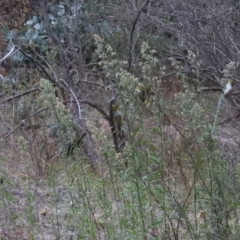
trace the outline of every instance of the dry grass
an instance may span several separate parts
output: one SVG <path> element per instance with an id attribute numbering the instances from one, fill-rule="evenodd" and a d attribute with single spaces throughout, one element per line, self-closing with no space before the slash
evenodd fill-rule
<path id="1" fill-rule="evenodd" d="M 91 112 L 87 125 L 91 132 L 94 146 L 99 157 L 98 167 L 94 170 L 88 165 L 87 159 L 81 149 L 75 151 L 73 157 L 67 158 L 64 154 L 64 149 L 57 139 L 49 133 L 46 123 L 47 118 L 42 118 L 40 122 L 40 129 L 27 129 L 21 126 L 2 142 L 0 168 L 4 182 L 1 186 L 1 223 L 0 232 L 2 239 L 53 239 L 71 237 L 75 239 L 139 239 L 144 236 L 148 239 L 160 238 L 165 239 L 195 239 L 194 234 L 200 239 L 204 239 L 211 230 L 210 223 L 215 221 L 216 216 L 213 210 L 213 204 L 218 187 L 211 188 L 211 181 L 216 182 L 211 174 L 218 174 L 220 179 L 226 175 L 227 169 L 222 172 L 215 166 L 209 165 L 209 161 L 215 161 L 220 155 L 216 148 L 209 150 L 209 139 L 196 138 L 202 129 L 186 128 L 191 125 L 191 114 L 186 119 L 180 114 L 173 93 L 160 112 L 156 103 L 152 108 L 143 111 L 140 105 L 135 115 L 127 120 L 133 124 L 124 151 L 119 153 L 114 152 L 109 126 L 107 122 L 99 117 L 98 112 Z M 232 129 L 228 127 L 222 129 L 219 142 L 226 148 L 238 148 L 237 133 Z M 7 107 L 2 109 L 1 122 L 2 137 L 7 133 L 3 131 L 7 126 L 10 130 L 17 123 L 7 121 L 11 118 L 12 111 Z M 206 116 L 214 107 L 214 97 L 205 110 Z M 36 125 L 39 121 L 34 119 L 26 124 Z M 229 209 L 230 200 L 221 207 Z M 215 234 L 226 234 L 215 229 Z M 167 115 L 168 121 L 164 118 L 162 110 Z M 235 160 L 230 151 L 231 161 Z M 237 163 L 235 162 L 232 168 L 233 172 Z M 222 186 L 222 191 L 228 190 Z"/>

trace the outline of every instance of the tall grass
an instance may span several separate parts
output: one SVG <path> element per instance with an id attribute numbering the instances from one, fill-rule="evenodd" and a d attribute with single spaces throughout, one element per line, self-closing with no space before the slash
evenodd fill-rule
<path id="1" fill-rule="evenodd" d="M 0 187 L 0 204 L 1 218 L 0 233 L 1 239 L 149 239 L 238 239 L 239 210 L 238 189 L 234 185 L 239 179 L 239 170 L 235 175 L 229 167 L 228 162 L 221 153 L 216 135 L 212 134 L 214 120 L 211 113 L 216 111 L 217 99 L 213 97 L 211 104 L 193 90 L 184 77 L 169 79 L 168 85 L 180 80 L 183 88 L 167 97 L 162 79 L 165 69 L 159 69 L 159 77 L 155 76 L 154 70 L 158 68 L 158 64 L 147 44 L 144 44 L 141 51 L 142 57 L 139 64 L 142 80 L 151 85 L 155 92 L 154 101 L 149 108 L 137 101 L 135 89 L 140 79 L 125 71 L 124 62 L 114 59 L 115 55 L 110 46 L 105 46 L 103 40 L 96 36 L 97 52 L 102 60 L 102 67 L 107 75 L 117 78 L 112 87 L 119 92 L 119 100 L 125 120 L 125 127 L 127 138 L 125 148 L 119 152 L 115 152 L 108 127 L 98 128 L 90 121 L 94 147 L 99 157 L 97 168 L 92 170 L 80 146 L 72 156 L 66 156 L 66 144 L 74 138 L 73 126 L 69 113 L 54 95 L 54 88 L 45 80 L 41 83 L 42 91 L 38 101 L 49 108 L 47 117 L 43 118 L 46 126 L 50 126 L 49 121 L 56 126 L 55 132 L 47 131 L 33 132 L 22 134 L 20 130 L 14 134 L 18 138 L 16 150 L 7 156 L 12 157 L 17 154 L 22 171 L 15 168 L 14 163 L 3 158 L 5 151 L 3 147 L 0 161 L 1 173 L 4 182 Z M 44 158 L 42 152 L 48 152 L 49 142 L 55 142 L 56 157 Z M 29 170 L 28 165 L 41 169 L 36 175 L 37 170 Z M 36 145 L 31 140 L 35 135 L 39 140 Z M 8 120 L 1 116 L 3 121 Z"/>

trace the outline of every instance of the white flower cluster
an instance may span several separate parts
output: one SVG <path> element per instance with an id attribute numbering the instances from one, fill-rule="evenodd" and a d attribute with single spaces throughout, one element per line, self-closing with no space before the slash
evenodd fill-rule
<path id="1" fill-rule="evenodd" d="M 187 58 L 188 60 L 191 64 L 195 64 L 196 62 L 196 57 L 197 57 L 195 53 L 193 51 L 189 50 L 188 51 Z"/>
<path id="2" fill-rule="evenodd" d="M 231 77 L 233 74 L 236 68 L 236 64 L 235 62 L 231 62 L 227 64 L 226 65 L 222 72 L 223 74 L 223 79 L 230 78 L 231 78 Z"/>
<path id="3" fill-rule="evenodd" d="M 57 124 L 58 136 L 62 135 L 64 139 L 68 139 L 72 140 L 75 136 L 74 132 L 73 131 L 73 122 L 70 114 L 69 111 L 59 99 L 59 98 L 55 96 L 55 89 L 49 81 L 45 79 L 41 79 L 40 84 L 41 91 L 41 95 L 43 100 L 43 104 L 48 107 L 51 112 L 53 119 L 52 121 Z"/>
<path id="4" fill-rule="evenodd" d="M 169 57 L 168 60 L 170 61 L 171 65 L 173 68 L 173 69 L 178 70 L 182 68 L 181 63 L 181 62 L 172 57 Z"/>
<path id="5" fill-rule="evenodd" d="M 104 44 L 104 43 L 103 39 L 99 36 L 98 35 L 94 35 L 95 42 L 97 46 L 97 48 L 96 52 L 100 58 L 102 60 L 98 63 L 101 65 L 105 72 L 107 77 L 111 76 L 115 78 L 116 86 L 118 89 L 122 88 L 126 89 L 130 92 L 133 92 L 137 84 L 138 80 L 139 79 L 135 77 L 124 69 L 124 66 L 126 66 L 127 62 L 122 60 L 118 60 L 116 56 L 116 53 L 109 44 Z"/>
<path id="6" fill-rule="evenodd" d="M 20 153 L 22 157 L 27 155 L 29 156 L 28 148 L 27 145 L 28 147 L 28 142 L 23 136 L 19 136 L 17 140 L 17 143 L 20 150 Z"/>
<path id="7" fill-rule="evenodd" d="M 141 47 L 141 54 L 142 60 L 139 64 L 142 69 L 142 74 L 143 78 L 148 79 L 152 74 L 152 69 L 157 66 L 157 65 L 159 61 L 157 57 L 154 57 L 154 54 L 157 52 L 153 49 L 154 50 L 151 50 L 149 44 L 145 42 L 144 41 Z"/>

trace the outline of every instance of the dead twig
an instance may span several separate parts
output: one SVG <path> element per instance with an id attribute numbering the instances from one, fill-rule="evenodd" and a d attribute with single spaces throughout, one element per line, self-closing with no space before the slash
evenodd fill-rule
<path id="1" fill-rule="evenodd" d="M 33 63 L 41 69 L 40 73 L 42 71 L 44 77 L 48 79 L 50 82 L 54 84 L 54 86 L 56 86 L 56 82 L 55 81 L 47 72 L 40 62 L 31 56 L 21 49 L 18 50 L 26 57 L 33 61 Z"/>
<path id="2" fill-rule="evenodd" d="M 103 110 L 101 106 L 97 104 L 87 100 L 78 100 L 80 104 L 86 104 L 92 107 L 97 110 L 101 115 L 102 113 L 103 118 L 109 122 L 109 115 Z M 63 103 L 67 103 L 71 102 L 75 103 L 77 101 L 73 100 L 66 100 L 68 101 L 64 101 Z"/>
<path id="3" fill-rule="evenodd" d="M 117 135 L 117 130 L 114 123 L 113 114 L 112 106 L 116 100 L 118 95 L 118 93 L 116 93 L 111 99 L 109 102 L 109 125 L 111 129 L 113 140 L 115 148 L 116 151 L 119 152 L 119 149 Z"/>
<path id="4" fill-rule="evenodd" d="M 0 58 L 0 63 L 1 63 L 6 59 L 16 53 L 16 52 L 20 49 L 16 48 L 16 46 L 13 46 L 9 52 L 1 59 Z"/>
<path id="5" fill-rule="evenodd" d="M 26 121 L 31 117 L 35 116 L 35 115 L 40 113 L 48 109 L 48 107 L 46 107 L 44 108 L 39 110 L 33 113 L 29 116 L 21 121 L 16 127 L 2 138 L 1 137 L 0 142 L 4 140 L 8 137 L 14 132 Z"/>
<path id="6" fill-rule="evenodd" d="M 221 87 L 203 87 L 197 91 L 198 93 L 206 91 L 218 91 L 222 92 L 223 90 L 223 88 Z"/>
<path id="7" fill-rule="evenodd" d="M 240 117 L 240 112 L 235 115 L 231 117 L 227 118 L 223 120 L 219 123 L 221 125 L 231 122 L 231 121 Z"/>
<path id="8" fill-rule="evenodd" d="M 38 87 L 36 88 L 31 89 L 19 94 L 8 98 L 2 101 L 1 104 L 5 104 L 6 103 L 14 100 L 21 97 L 29 94 L 40 90 L 40 88 Z"/>
<path id="9" fill-rule="evenodd" d="M 133 47 L 134 49 L 133 45 L 134 47 L 133 41 L 134 33 L 136 26 L 137 23 L 139 19 L 141 14 L 146 6 L 149 4 L 150 0 L 147 0 L 142 6 L 138 12 L 138 13 L 133 23 L 131 30 L 130 40 L 128 52 L 128 66 L 127 71 L 130 72 L 132 66 L 133 56 Z"/>
<path id="10" fill-rule="evenodd" d="M 83 139 L 87 134 L 85 131 L 79 138 L 75 139 L 73 143 L 69 143 L 67 147 L 67 154 L 66 154 L 67 156 L 72 155 L 73 152 L 76 147 L 79 147 L 80 143 L 84 140 Z"/>
<path id="11" fill-rule="evenodd" d="M 104 88 L 106 90 L 112 90 L 108 87 L 107 87 L 104 85 L 94 82 L 90 81 L 82 80 L 83 83 L 91 84 L 97 86 Z"/>
<path id="12" fill-rule="evenodd" d="M 103 115 L 104 119 L 105 119 L 109 122 L 110 121 L 110 117 L 109 116 L 102 108 L 102 107 L 97 104 L 87 100 L 81 100 L 80 103 L 82 104 L 86 104 L 92 107 L 98 111 L 99 113 Z"/>

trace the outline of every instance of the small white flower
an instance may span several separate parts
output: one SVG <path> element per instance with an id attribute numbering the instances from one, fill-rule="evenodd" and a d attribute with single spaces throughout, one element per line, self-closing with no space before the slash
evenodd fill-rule
<path id="1" fill-rule="evenodd" d="M 231 92 L 233 88 L 232 83 L 233 82 L 230 78 L 230 80 L 228 80 L 228 82 L 225 87 L 224 90 L 223 94 L 224 92 L 224 96 L 226 96 Z"/>

